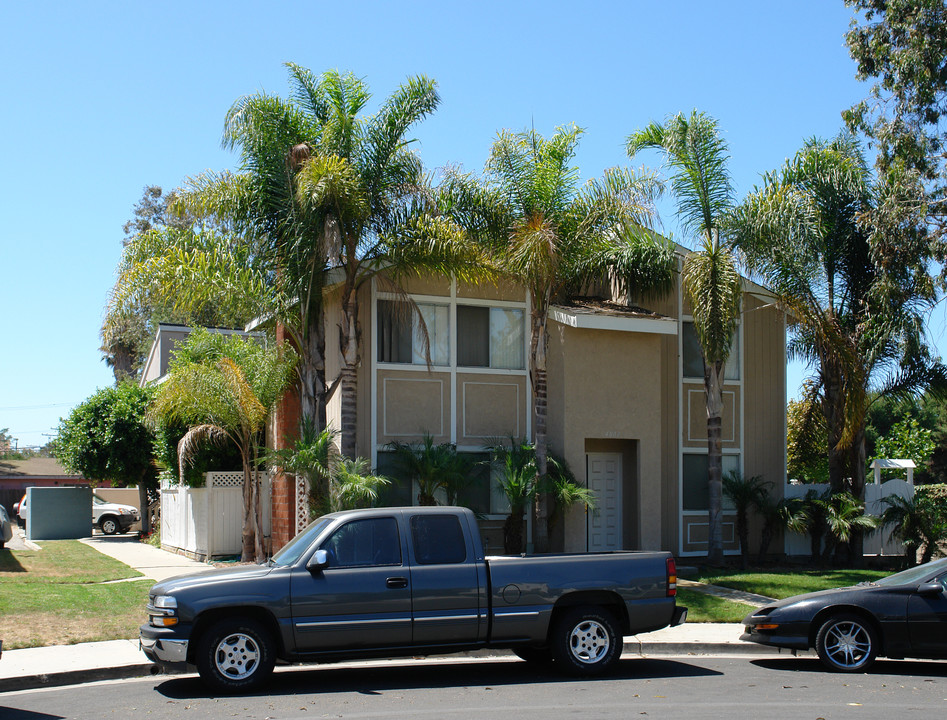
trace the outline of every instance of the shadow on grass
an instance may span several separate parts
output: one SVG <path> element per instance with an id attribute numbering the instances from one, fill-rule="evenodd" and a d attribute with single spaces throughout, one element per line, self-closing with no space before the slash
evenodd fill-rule
<path id="1" fill-rule="evenodd" d="M 550 670 L 541 669 L 524 662 L 485 659 L 481 662 L 453 662 L 449 660 L 401 665 L 360 665 L 356 667 L 308 666 L 304 668 L 278 668 L 266 686 L 250 697 L 289 696 L 307 692 L 377 694 L 384 691 L 479 686 L 500 686 L 574 682 L 584 684 L 618 680 L 710 676 L 723 674 L 716 671 L 679 661 L 649 658 L 622 659 L 614 672 L 604 677 L 590 678 L 571 678 Z M 212 696 L 211 691 L 195 676 L 172 678 L 154 688 L 164 696 L 173 699 L 186 699 Z"/>
<path id="2" fill-rule="evenodd" d="M 25 568 L 21 565 L 14 555 L 11 550 L 7 548 L 0 549 L 0 572 L 13 572 L 17 573 L 26 572 Z"/>

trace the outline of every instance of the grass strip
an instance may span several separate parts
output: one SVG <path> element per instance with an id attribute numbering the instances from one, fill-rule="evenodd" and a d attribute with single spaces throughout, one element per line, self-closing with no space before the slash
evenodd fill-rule
<path id="1" fill-rule="evenodd" d="M 139 572 L 81 542 L 75 540 L 39 541 L 40 550 L 27 549 L 14 551 L 8 548 L 0 549 L 0 582 L 4 586 L 11 584 L 97 583 L 143 576 Z"/>
<path id="2" fill-rule="evenodd" d="M 716 570 L 704 572 L 694 579 L 698 581 L 753 593 L 778 599 L 782 599 L 799 594 L 854 585 L 860 582 L 874 580 L 887 576 L 890 572 L 874 570 L 835 569 L 815 570 L 790 569 L 751 573 L 737 570 L 724 571 Z"/>
<path id="3" fill-rule="evenodd" d="M 677 593 L 677 604 L 688 607 L 687 623 L 739 623 L 753 610 L 753 606 L 742 603 L 735 602 L 708 595 L 694 590 L 678 588 Z"/>

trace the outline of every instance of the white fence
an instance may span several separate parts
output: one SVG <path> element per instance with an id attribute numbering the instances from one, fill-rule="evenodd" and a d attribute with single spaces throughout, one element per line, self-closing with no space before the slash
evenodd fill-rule
<path id="1" fill-rule="evenodd" d="M 914 495 L 914 485 L 902 479 L 893 479 L 881 484 L 865 484 L 865 497 L 866 513 L 879 517 L 887 506 L 881 498 L 896 494 L 910 501 Z M 891 537 L 892 528 L 881 528 L 864 536 L 864 555 L 899 556 L 904 554 L 903 543 Z M 809 535 L 787 532 L 785 538 L 785 551 L 787 555 L 806 556 L 811 554 Z M 810 490 L 820 494 L 828 489 L 828 484 L 785 484 L 785 498 L 803 498 Z"/>
<path id="2" fill-rule="evenodd" d="M 161 543 L 163 547 L 200 560 L 205 560 L 242 554 L 243 502 L 242 492 L 243 472 L 206 473 L 206 486 L 202 488 L 191 488 L 184 486 L 171 486 L 161 482 Z M 271 488 L 268 474 L 261 473 L 261 500 L 264 546 L 267 545 L 271 530 Z"/>

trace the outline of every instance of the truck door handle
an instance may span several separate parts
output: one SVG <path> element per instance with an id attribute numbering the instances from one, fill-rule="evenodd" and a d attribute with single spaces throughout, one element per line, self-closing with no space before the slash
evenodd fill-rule
<path id="1" fill-rule="evenodd" d="M 408 579 L 404 577 L 389 577 L 386 581 L 386 586 L 391 589 L 397 589 L 406 588 L 408 585 Z"/>

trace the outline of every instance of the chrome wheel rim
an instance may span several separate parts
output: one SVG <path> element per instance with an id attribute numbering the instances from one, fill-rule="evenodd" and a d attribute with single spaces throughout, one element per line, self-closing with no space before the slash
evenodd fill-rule
<path id="1" fill-rule="evenodd" d="M 106 534 L 114 534 L 117 529 L 116 521 L 110 520 L 106 520 L 102 526 L 103 532 Z"/>
<path id="2" fill-rule="evenodd" d="M 827 630 L 824 642 L 825 652 L 832 662 L 842 668 L 853 669 L 860 667 L 868 659 L 871 649 L 871 639 L 866 629 L 860 623 L 849 621 L 835 623 Z"/>
<path id="3" fill-rule="evenodd" d="M 575 659 L 584 664 L 594 664 L 602 660 L 608 653 L 610 646 L 610 641 L 608 633 L 604 625 L 593 620 L 585 620 L 574 627 L 570 635 L 570 651 Z"/>
<path id="4" fill-rule="evenodd" d="M 243 633 L 235 633 L 224 638 L 218 643 L 215 653 L 215 663 L 218 670 L 222 675 L 232 680 L 241 680 L 247 678 L 255 672 L 259 665 L 261 654 L 259 646 L 251 636 Z"/>

